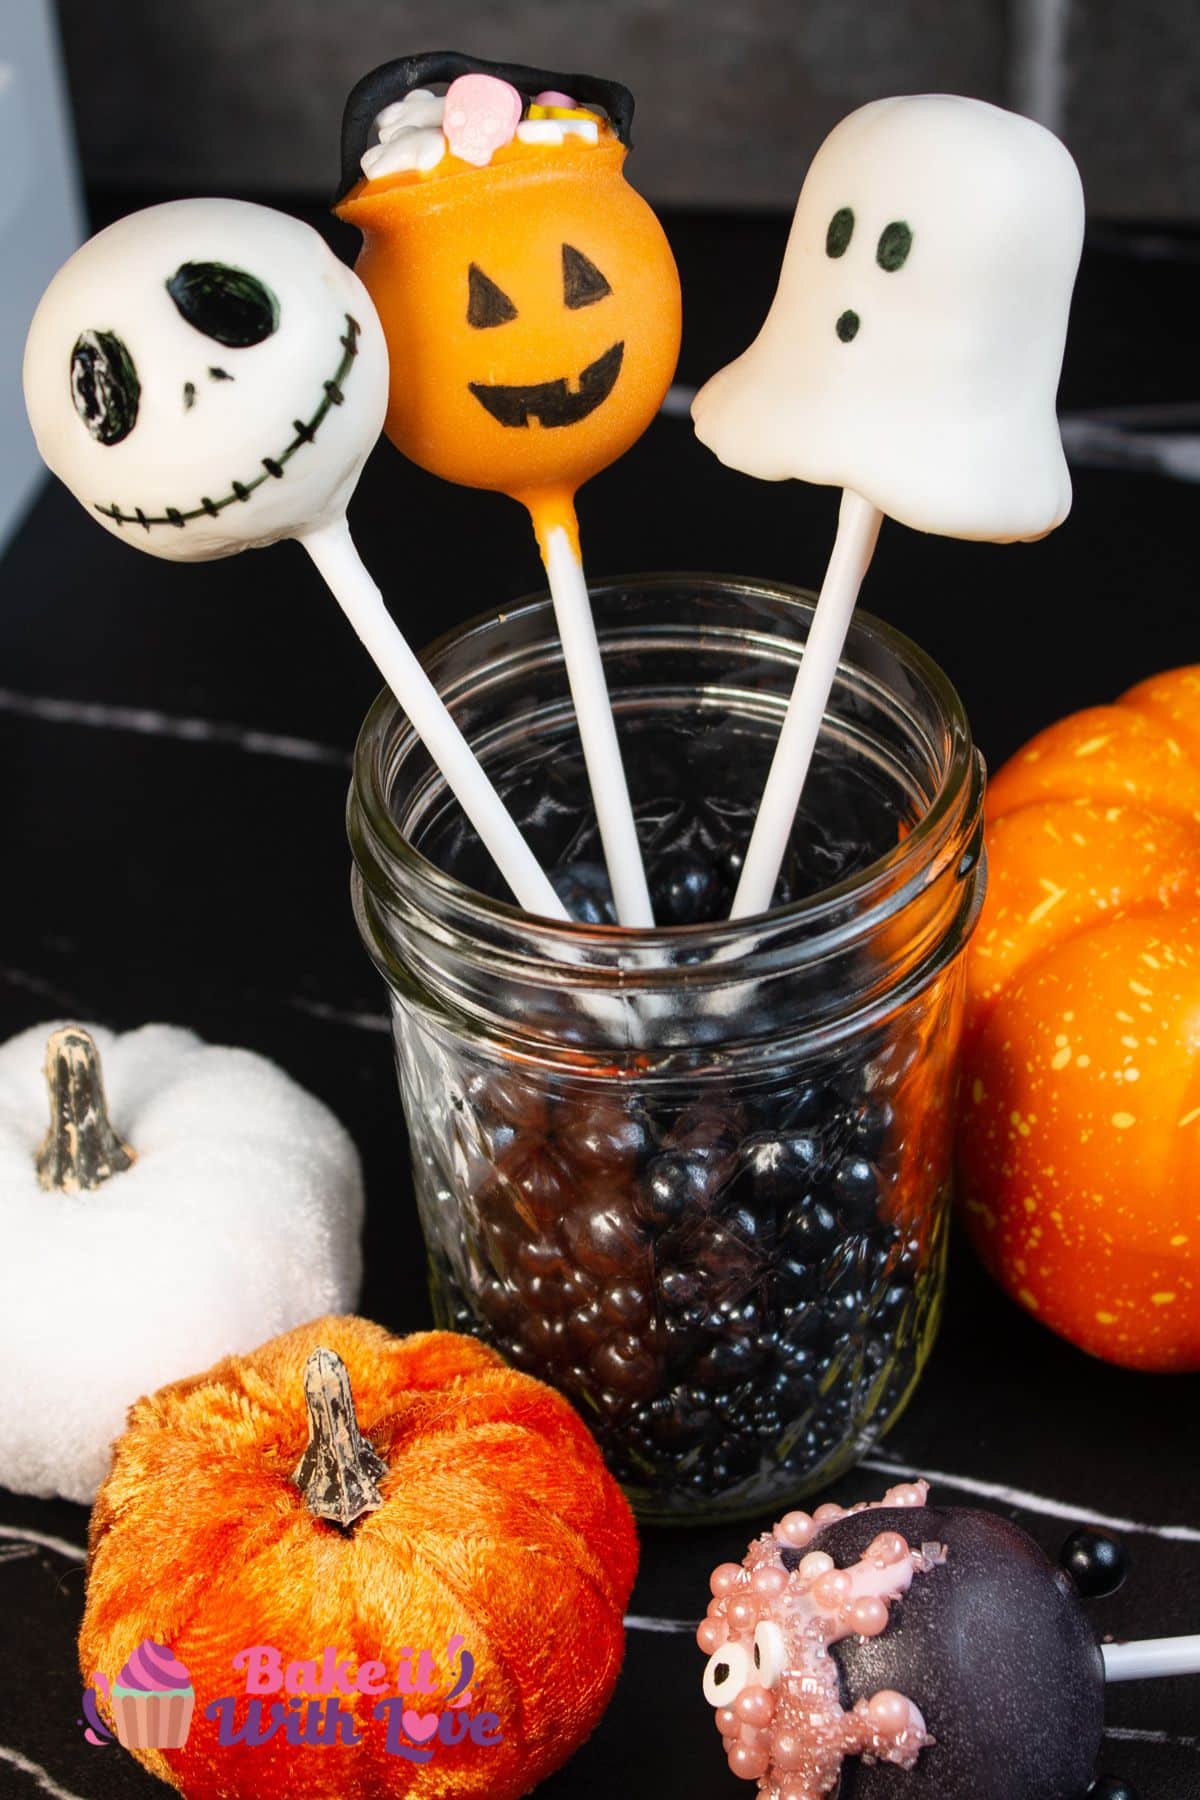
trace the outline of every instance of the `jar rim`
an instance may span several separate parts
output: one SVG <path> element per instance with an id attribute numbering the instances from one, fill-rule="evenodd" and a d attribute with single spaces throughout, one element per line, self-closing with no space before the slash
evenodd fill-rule
<path id="1" fill-rule="evenodd" d="M 529 913 L 511 900 L 492 898 L 440 869 L 403 835 L 386 802 L 380 753 L 403 709 L 389 689 L 381 689 L 367 712 L 354 749 L 351 800 L 361 806 L 367 825 L 404 885 L 415 895 L 424 890 L 453 905 L 457 925 L 464 928 L 534 926 L 547 949 L 554 944 L 612 954 L 619 946 L 646 953 L 665 946 L 719 946 L 757 929 L 802 926 L 820 933 L 822 920 L 836 918 L 850 900 L 867 913 L 928 864 L 952 820 L 959 796 L 970 781 L 977 758 L 965 709 L 956 688 L 934 659 L 903 632 L 865 609 L 857 608 L 848 635 L 871 638 L 913 670 L 931 692 L 946 721 L 950 748 L 933 798 L 904 837 L 866 867 L 817 892 L 760 913 L 734 919 L 640 928 L 588 924 Z M 814 592 L 773 580 L 703 571 L 657 571 L 611 576 L 588 585 L 593 598 L 627 589 L 644 592 L 687 584 L 786 604 L 809 617 L 817 601 Z M 541 590 L 500 608 L 483 610 L 435 638 L 418 653 L 421 664 L 435 680 L 438 661 L 477 632 L 540 612 L 553 616 L 550 595 Z M 405 731 L 416 736 L 406 718 Z"/>

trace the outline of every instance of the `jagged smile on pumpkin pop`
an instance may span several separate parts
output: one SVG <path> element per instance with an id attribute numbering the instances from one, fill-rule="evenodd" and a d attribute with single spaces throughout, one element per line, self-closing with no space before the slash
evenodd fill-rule
<path id="1" fill-rule="evenodd" d="M 535 385 L 469 383 L 470 390 L 489 414 L 505 427 L 527 427 L 533 418 L 545 428 L 568 426 L 582 421 L 609 397 L 620 373 L 624 352 L 624 342 L 617 342 L 583 370 L 573 390 L 565 376 Z"/>
<path id="2" fill-rule="evenodd" d="M 334 375 L 324 382 L 324 397 L 308 420 L 294 419 L 293 424 L 295 435 L 278 457 L 262 457 L 262 472 L 245 482 L 232 480 L 229 492 L 217 501 L 203 495 L 198 505 L 186 511 L 168 506 L 161 515 L 147 515 L 141 507 L 126 513 L 116 501 L 106 505 L 94 503 L 95 510 L 114 521 L 119 526 L 136 523 L 147 529 L 165 524 L 181 529 L 190 521 L 204 516 L 215 517 L 225 508 L 236 502 L 247 502 L 253 493 L 269 479 L 283 479 L 285 465 L 302 446 L 313 442 L 320 426 L 333 406 L 344 404 L 342 388 L 358 352 L 359 323 L 347 312 L 345 316 L 347 330 L 339 340 L 344 352 Z M 231 379 L 225 375 L 214 372 L 215 379 Z"/>

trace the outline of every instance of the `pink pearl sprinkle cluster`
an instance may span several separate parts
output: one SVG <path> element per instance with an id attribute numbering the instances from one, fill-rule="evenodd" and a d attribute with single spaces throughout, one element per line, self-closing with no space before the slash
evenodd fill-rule
<path id="1" fill-rule="evenodd" d="M 881 1532 L 854 1566 L 839 1571 L 830 1556 L 813 1545 L 825 1527 L 851 1514 L 871 1509 L 924 1506 L 928 1490 L 923 1481 L 891 1488 L 881 1502 L 845 1508 L 827 1503 L 813 1513 L 791 1512 L 750 1545 L 743 1564 L 722 1563 L 711 1575 L 712 1598 L 696 1635 L 699 1646 L 710 1658 L 705 1691 L 716 1706 L 716 1720 L 733 1774 L 758 1782 L 762 1800 L 819 1800 L 836 1786 L 845 1756 L 854 1755 L 912 1768 L 921 1750 L 933 1742 L 918 1708 L 902 1694 L 884 1689 L 846 1711 L 841 1705 L 838 1672 L 828 1646 L 848 1636 L 875 1637 L 887 1628 L 890 1604 L 907 1591 L 915 1575 L 945 1556 L 940 1547 L 925 1545 L 915 1552 L 898 1532 Z M 782 1566 L 781 1548 L 807 1551 L 793 1571 Z"/>

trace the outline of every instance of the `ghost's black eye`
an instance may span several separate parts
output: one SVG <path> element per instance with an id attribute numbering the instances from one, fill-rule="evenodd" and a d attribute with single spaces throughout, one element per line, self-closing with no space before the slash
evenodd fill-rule
<path id="1" fill-rule="evenodd" d="M 477 264 L 469 265 L 468 278 L 469 287 L 467 321 L 473 329 L 487 329 L 509 322 L 517 317 L 517 308 L 499 286 L 487 276 Z"/>
<path id="2" fill-rule="evenodd" d="M 605 276 L 587 256 L 572 246 L 565 243 L 562 247 L 562 265 L 564 302 L 567 308 L 577 310 L 595 303 L 612 293 L 611 287 Z"/>
<path id="3" fill-rule="evenodd" d="M 261 281 L 244 271 L 214 262 L 183 263 L 165 285 L 180 315 L 194 328 L 227 348 L 247 348 L 261 343 L 276 330 L 280 318 L 277 300 Z"/>
<path id="4" fill-rule="evenodd" d="M 885 226 L 879 238 L 876 253 L 876 261 L 884 271 L 893 272 L 901 268 L 907 259 L 912 246 L 913 234 L 907 223 L 900 221 L 893 221 Z"/>
<path id="5" fill-rule="evenodd" d="M 73 401 L 80 418 L 94 439 L 106 446 L 116 445 L 130 434 L 137 420 L 140 395 L 140 383 L 133 360 L 121 339 L 112 332 L 87 330 L 78 338 L 72 352 L 70 376 Z"/>
<path id="6" fill-rule="evenodd" d="M 834 214 L 828 226 L 826 238 L 826 254 L 832 258 L 841 257 L 846 251 L 852 238 L 855 220 L 853 210 L 848 207 L 842 207 Z"/>

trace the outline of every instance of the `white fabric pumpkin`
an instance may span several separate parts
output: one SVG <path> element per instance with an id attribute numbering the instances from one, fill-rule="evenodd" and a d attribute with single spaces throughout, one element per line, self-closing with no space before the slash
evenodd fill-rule
<path id="1" fill-rule="evenodd" d="M 60 1024 L 34 1027 L 0 1046 L 0 1368 L 0 1483 L 21 1492 L 90 1502 L 108 1466 L 111 1442 L 124 1427 L 126 1408 L 139 1396 L 321 1314 L 353 1311 L 361 1276 L 362 1173 L 355 1145 L 332 1113 L 267 1059 L 243 1049 L 207 1046 L 190 1030 L 151 1024 L 124 1035 L 86 1025 L 99 1053 L 110 1120 L 135 1159 L 88 1190 L 64 1191 L 39 1183 L 38 1152 L 47 1136 L 47 1043 Z M 69 1161 L 83 1132 L 70 1120 L 59 1135 Z"/>

